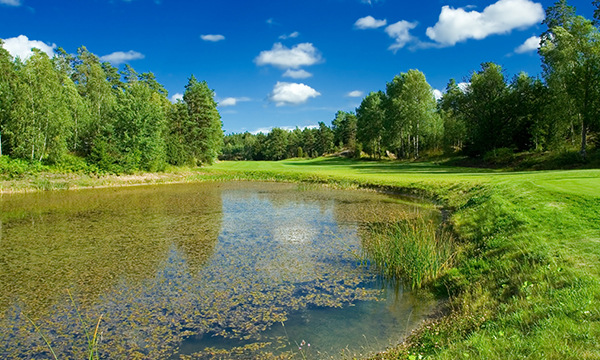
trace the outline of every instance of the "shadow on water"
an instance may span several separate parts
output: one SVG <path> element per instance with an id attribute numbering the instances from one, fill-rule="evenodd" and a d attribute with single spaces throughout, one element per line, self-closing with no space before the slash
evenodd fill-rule
<path id="1" fill-rule="evenodd" d="M 211 183 L 32 194 L 4 197 L 1 203 L 0 285 L 0 359 L 39 359 L 51 356 L 39 333 L 27 321 L 24 315 L 30 316 L 61 358 L 83 358 L 87 348 L 86 334 L 101 316 L 100 358 L 133 358 L 160 359 L 192 354 L 198 358 L 246 356 L 263 352 L 299 354 L 295 344 L 311 343 L 309 357 L 324 354 L 338 355 L 343 351 L 375 351 L 399 340 L 409 328 L 430 310 L 433 304 L 408 291 L 383 286 L 377 275 L 356 260 L 361 248 L 360 226 L 374 219 L 389 221 L 411 218 L 417 212 L 435 213 L 431 208 L 404 204 L 377 193 L 316 189 L 299 190 L 298 185 L 265 183 Z M 66 288 L 73 292 L 77 308 L 67 299 Z"/>

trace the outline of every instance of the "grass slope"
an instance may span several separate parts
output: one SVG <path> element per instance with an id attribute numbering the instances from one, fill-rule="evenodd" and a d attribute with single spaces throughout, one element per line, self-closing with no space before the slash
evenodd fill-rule
<path id="1" fill-rule="evenodd" d="M 600 359 L 600 170 L 510 172 L 443 166 L 432 163 L 364 162 L 334 158 L 311 160 L 293 160 L 277 162 L 222 162 L 205 170 L 232 178 L 308 181 L 329 183 L 344 187 L 373 186 L 391 187 L 432 198 L 454 210 L 451 221 L 455 232 L 460 237 L 461 251 L 454 268 L 439 278 L 433 286 L 438 292 L 450 294 L 450 315 L 430 322 L 413 333 L 409 342 L 378 356 L 378 358 L 425 358 L 448 359 L 470 358 L 493 359 Z"/>

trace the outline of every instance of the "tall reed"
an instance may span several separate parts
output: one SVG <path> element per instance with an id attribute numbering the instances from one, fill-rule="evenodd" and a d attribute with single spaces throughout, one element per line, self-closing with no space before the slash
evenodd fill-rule
<path id="1" fill-rule="evenodd" d="M 453 242 L 451 234 L 442 228 L 434 221 L 420 216 L 415 218 L 389 223 L 372 223 L 367 227 L 365 236 L 363 236 L 363 262 L 370 264 L 379 270 L 384 277 L 391 279 L 400 279 L 410 284 L 412 288 L 420 288 L 426 283 L 436 278 L 445 269 L 449 267 L 453 256 Z"/>

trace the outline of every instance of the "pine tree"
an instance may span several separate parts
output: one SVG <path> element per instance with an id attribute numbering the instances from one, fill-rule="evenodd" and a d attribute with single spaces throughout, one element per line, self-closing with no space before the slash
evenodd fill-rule
<path id="1" fill-rule="evenodd" d="M 220 153 L 223 145 L 223 135 L 221 118 L 217 108 L 217 104 L 214 100 L 214 92 L 210 89 L 205 81 L 200 82 L 192 75 L 188 83 L 185 88 L 184 101 L 187 105 L 190 121 L 193 125 L 191 129 L 188 129 L 186 136 L 190 152 L 191 158 L 195 159 L 195 163 L 203 163 L 212 164 Z"/>

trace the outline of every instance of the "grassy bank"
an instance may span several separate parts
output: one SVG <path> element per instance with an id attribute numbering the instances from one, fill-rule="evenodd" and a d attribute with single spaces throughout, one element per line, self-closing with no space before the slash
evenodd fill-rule
<path id="1" fill-rule="evenodd" d="M 372 186 L 388 187 L 431 198 L 453 209 L 451 221 L 454 232 L 458 235 L 462 250 L 455 267 L 440 277 L 433 285 L 438 292 L 450 295 L 448 316 L 435 320 L 415 331 L 408 342 L 378 357 L 415 359 L 420 357 L 442 359 L 474 358 L 593 359 L 600 357 L 600 170 L 508 172 L 441 166 L 429 163 L 360 162 L 338 159 L 318 159 L 309 161 L 262 162 L 228 162 L 215 165 L 210 170 L 258 179 L 290 179 L 304 181 L 326 182 L 349 187 Z"/>
<path id="2" fill-rule="evenodd" d="M 343 188 L 376 187 L 427 197 L 452 210 L 451 224 L 461 250 L 454 263 L 455 267 L 443 273 L 432 285 L 433 290 L 443 295 L 449 295 L 448 315 L 431 321 L 414 332 L 408 342 L 377 357 L 416 359 L 420 358 L 453 359 L 463 358 L 600 359 L 600 170 L 516 172 L 437 165 L 433 163 L 361 162 L 336 158 L 321 158 L 312 160 L 293 160 L 278 162 L 225 162 L 197 170 L 173 169 L 163 174 L 140 174 L 133 178 L 115 176 L 101 177 L 44 173 L 1 181 L 3 191 L 10 192 L 52 188 L 71 188 L 212 180 L 231 180 L 238 179 L 326 183 Z"/>

